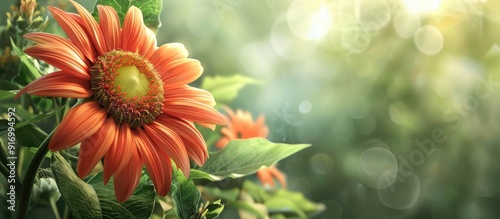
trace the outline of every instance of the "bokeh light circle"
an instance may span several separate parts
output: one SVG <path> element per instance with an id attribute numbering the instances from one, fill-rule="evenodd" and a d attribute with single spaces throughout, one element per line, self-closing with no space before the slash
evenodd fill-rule
<path id="1" fill-rule="evenodd" d="M 417 15 L 405 12 L 401 12 L 399 13 L 398 13 L 393 21 L 394 28 L 396 32 L 400 37 L 405 38 L 409 38 L 413 37 L 417 29 L 421 27 L 421 22 L 419 16 Z"/>
<path id="2" fill-rule="evenodd" d="M 333 168 L 333 159 L 329 156 L 326 154 L 323 153 L 319 153 L 314 155 L 310 158 L 310 166 L 314 173 L 319 174 L 326 174 L 330 173 Z"/>
<path id="3" fill-rule="evenodd" d="M 303 101 L 299 104 L 299 105 L 298 109 L 300 113 L 305 114 L 310 112 L 312 108 L 312 105 L 310 101 L 305 100 Z"/>
<path id="4" fill-rule="evenodd" d="M 418 50 L 424 54 L 429 55 L 434 55 L 440 52 L 442 49 L 444 45 L 444 41 L 443 36 L 439 29 L 433 26 L 429 25 L 426 25 L 421 27 L 415 32 L 414 39 L 415 46 L 416 46 Z"/>
<path id="5" fill-rule="evenodd" d="M 377 190 L 378 197 L 382 204 L 388 207 L 395 209 L 409 209 L 414 207 L 417 203 L 420 198 L 422 192 L 422 188 L 420 180 L 418 176 L 411 172 L 405 171 L 400 169 L 398 174 L 397 179 L 392 185 L 384 189 Z"/>
<path id="6" fill-rule="evenodd" d="M 396 158 L 392 152 L 384 148 L 377 147 L 373 147 L 365 150 L 361 154 L 359 159 L 358 174 L 361 181 L 367 186 L 378 189 L 383 189 L 388 187 L 392 185 L 395 180 L 397 176 L 398 164 Z"/>

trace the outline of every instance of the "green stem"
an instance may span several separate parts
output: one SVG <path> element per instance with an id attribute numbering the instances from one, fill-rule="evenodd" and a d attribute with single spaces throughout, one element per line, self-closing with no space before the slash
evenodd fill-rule
<path id="1" fill-rule="evenodd" d="M 49 143 L 54 131 L 52 131 L 46 138 L 42 143 L 33 157 L 29 165 L 25 175 L 19 197 L 19 203 L 17 207 L 17 219 L 27 219 L 28 211 L 31 199 L 32 190 L 35 178 L 38 170 L 43 160 L 48 152 L 48 147 Z"/>
<path id="2" fill-rule="evenodd" d="M 61 218 L 58 211 L 56 204 L 56 203 L 51 197 L 50 202 L 51 207 L 56 219 L 61 219 Z"/>

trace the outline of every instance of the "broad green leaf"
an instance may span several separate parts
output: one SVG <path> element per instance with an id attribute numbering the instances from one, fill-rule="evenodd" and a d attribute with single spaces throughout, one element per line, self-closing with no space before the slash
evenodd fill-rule
<path id="1" fill-rule="evenodd" d="M 18 56 L 21 62 L 21 67 L 20 67 L 18 76 L 17 76 L 19 84 L 24 85 L 26 85 L 32 81 L 42 76 L 38 69 L 34 64 L 35 60 L 27 56 L 21 49 L 16 46 L 12 39 L 11 40 L 11 45 L 16 56 Z"/>
<path id="2" fill-rule="evenodd" d="M 240 177 L 254 173 L 263 166 L 269 167 L 280 160 L 285 158 L 301 150 L 310 146 L 309 144 L 290 144 L 274 143 L 262 138 L 253 138 L 249 139 L 239 139 L 230 141 L 224 149 L 219 152 L 212 154 L 201 169 L 203 171 L 211 175 L 222 177 L 230 177 L 235 178 Z"/>
<path id="3" fill-rule="evenodd" d="M 80 179 L 73 171 L 70 166 L 62 156 L 55 152 L 52 157 L 51 166 L 57 184 L 62 197 L 65 203 L 69 208 L 73 216 L 78 219 L 95 218 L 103 218 L 98 197 L 95 190 L 88 184 Z"/>
<path id="4" fill-rule="evenodd" d="M 217 106 L 221 106 L 221 105 L 230 103 L 230 102 L 237 97 L 238 93 L 241 89 L 247 85 L 252 84 L 257 84 L 261 83 L 258 80 L 240 75 L 236 74 L 231 76 L 225 76 L 205 77 L 201 85 L 201 88 L 206 90 L 210 92 L 214 97 L 215 101 L 217 102 Z"/>
<path id="5" fill-rule="evenodd" d="M 174 164 L 173 171 L 174 173 L 172 178 L 171 195 L 173 199 L 177 215 L 183 219 L 189 219 L 193 216 L 197 216 L 200 202 L 201 195 L 199 191 L 194 183 L 191 179 L 186 179 L 182 171 L 178 170 Z"/>
<path id="6" fill-rule="evenodd" d="M 0 101 L 8 99 L 13 98 L 18 91 L 14 91 L 0 90 Z"/>
<path id="7" fill-rule="evenodd" d="M 151 29 L 156 33 L 157 29 L 161 26 L 160 15 L 162 8 L 163 0 L 143 0 L 139 1 L 133 0 L 97 0 L 96 5 L 94 8 L 94 17 L 98 17 L 96 13 L 97 13 L 97 5 L 108 5 L 113 7 L 117 12 L 122 25 L 123 21 L 128 10 L 132 6 L 136 6 L 142 11 L 144 24 Z"/>
<path id="8" fill-rule="evenodd" d="M 103 185 L 103 172 L 101 171 L 93 177 L 88 180 L 88 183 L 94 187 L 100 202 L 103 218 L 145 219 L 149 218 L 153 211 L 156 194 L 148 176 L 144 171 L 143 173 L 138 186 L 134 192 L 128 200 L 122 203 L 116 202 L 113 179 L 110 180 L 107 185 Z"/>

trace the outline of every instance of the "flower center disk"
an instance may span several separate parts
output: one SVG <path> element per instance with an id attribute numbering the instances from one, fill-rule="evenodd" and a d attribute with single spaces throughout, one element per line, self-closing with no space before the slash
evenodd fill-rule
<path id="1" fill-rule="evenodd" d="M 135 53 L 124 51 L 115 50 L 106 53 L 97 58 L 96 63 L 90 68 L 91 78 L 91 87 L 94 94 L 94 99 L 103 106 L 118 124 L 127 123 L 133 128 L 139 127 L 152 122 L 161 112 L 164 96 L 163 83 L 159 75 L 152 64 L 145 58 Z"/>

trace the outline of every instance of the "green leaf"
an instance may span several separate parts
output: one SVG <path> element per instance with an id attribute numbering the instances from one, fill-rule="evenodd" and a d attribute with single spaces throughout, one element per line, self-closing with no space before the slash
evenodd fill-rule
<path id="1" fill-rule="evenodd" d="M 210 92 L 214 97 L 216 102 L 218 107 L 219 106 L 230 103 L 231 101 L 237 97 L 238 93 L 241 89 L 247 85 L 252 84 L 257 84 L 262 83 L 258 81 L 258 80 L 240 75 L 236 74 L 231 76 L 225 76 L 205 77 L 201 85 L 201 88 L 206 90 Z"/>
<path id="2" fill-rule="evenodd" d="M 264 212 L 265 208 L 262 207 L 262 210 L 259 206 L 263 205 L 261 204 L 244 201 L 238 201 L 234 202 L 231 202 L 226 205 L 229 207 L 233 207 L 244 211 L 258 218 L 259 219 L 263 219 L 267 218 L 267 215 L 265 211 Z"/>
<path id="3" fill-rule="evenodd" d="M 54 112 L 53 110 L 52 112 L 41 114 L 34 117 L 30 119 L 17 123 L 16 124 L 14 127 L 17 129 L 19 129 L 29 125 L 33 125 L 33 123 L 46 119 L 52 116 L 53 116 Z"/>
<path id="4" fill-rule="evenodd" d="M 98 18 L 97 17 L 97 5 L 108 5 L 113 7 L 117 12 L 122 25 L 126 14 L 128 10 L 131 6 L 136 6 L 142 11 L 144 24 L 156 33 L 157 29 L 161 26 L 160 15 L 162 8 L 163 0 L 143 0 L 139 1 L 133 0 L 97 0 L 96 5 L 94 8 L 94 17 Z"/>
<path id="5" fill-rule="evenodd" d="M 298 205 L 302 204 L 300 203 L 295 203 L 292 201 L 288 199 L 281 197 L 275 197 L 270 199 L 265 202 L 265 205 L 270 213 L 288 213 L 292 212 L 293 213 L 300 218 L 305 219 L 306 217 L 305 213 L 303 211 Z"/>
<path id="6" fill-rule="evenodd" d="M 103 218 L 108 218 L 141 219 L 145 219 L 149 218 L 153 211 L 156 194 L 148 176 L 144 171 L 143 173 L 138 186 L 134 192 L 128 200 L 122 203 L 116 201 L 113 183 L 113 179 L 110 180 L 107 185 L 103 185 L 103 172 L 101 171 L 93 177 L 88 180 L 88 183 L 94 187 L 100 202 Z"/>
<path id="7" fill-rule="evenodd" d="M 177 168 L 173 164 L 173 171 L 174 173 L 172 178 L 171 195 L 173 199 L 177 215 L 183 219 L 190 219 L 194 214 L 194 216 L 198 215 L 198 212 L 201 195 L 199 191 L 194 183 L 191 179 L 186 179 L 183 173 Z"/>
<path id="8" fill-rule="evenodd" d="M 26 85 L 32 81 L 42 76 L 38 69 L 34 64 L 36 60 L 33 59 L 27 56 L 21 49 L 16 46 L 12 39 L 11 40 L 11 45 L 13 49 L 14 54 L 19 57 L 19 58 L 21 62 L 21 67 L 20 67 L 18 76 L 17 76 L 19 84 L 24 85 Z"/>
<path id="9" fill-rule="evenodd" d="M 218 217 L 223 210 L 225 205 L 221 204 L 221 200 L 218 200 L 214 202 L 209 204 L 203 211 L 204 213 L 205 219 L 214 219 Z"/>
<path id="10" fill-rule="evenodd" d="M 225 189 L 223 190 L 217 187 L 213 187 L 205 186 L 201 188 L 204 197 L 207 196 L 209 200 L 218 199 L 223 199 L 227 201 L 236 201 L 238 198 L 240 193 L 240 189 L 238 188 Z"/>
<path id="11" fill-rule="evenodd" d="M 71 167 L 62 156 L 57 153 L 54 153 L 51 161 L 51 167 L 55 177 L 55 179 L 62 197 L 65 203 L 69 208 L 73 216 L 78 219 L 95 218 L 103 218 L 98 197 L 95 190 L 88 184 L 75 175 Z"/>
<path id="12" fill-rule="evenodd" d="M 290 191 L 285 189 L 281 189 L 272 194 L 273 196 L 265 201 L 265 204 L 268 209 L 269 213 L 282 213 L 286 215 L 290 215 L 292 213 L 302 218 L 307 218 L 324 210 L 325 209 L 324 205 L 312 202 L 306 198 L 304 196 L 302 193 Z"/>
<path id="13" fill-rule="evenodd" d="M 8 99 L 13 98 L 18 91 L 14 91 L 0 90 L 0 101 Z"/>
<path id="14" fill-rule="evenodd" d="M 16 128 L 15 130 L 16 140 L 18 145 L 29 147 L 39 147 L 39 146 L 47 136 L 47 133 L 42 130 L 37 126 L 33 124 L 26 124 L 26 125 L 20 128 Z"/>
<path id="15" fill-rule="evenodd" d="M 219 181 L 225 178 L 226 177 L 221 177 L 213 175 L 210 174 L 197 169 L 191 169 L 190 172 L 189 178 L 192 179 L 206 179 L 212 181 Z"/>
<path id="16" fill-rule="evenodd" d="M 211 175 L 222 177 L 229 177 L 236 178 L 254 173 L 263 166 L 269 167 L 280 160 L 285 158 L 301 150 L 310 146 L 310 144 L 288 144 L 274 143 L 262 138 L 253 138 L 249 139 L 240 139 L 230 141 L 222 151 L 212 154 L 201 169 L 203 171 Z"/>

